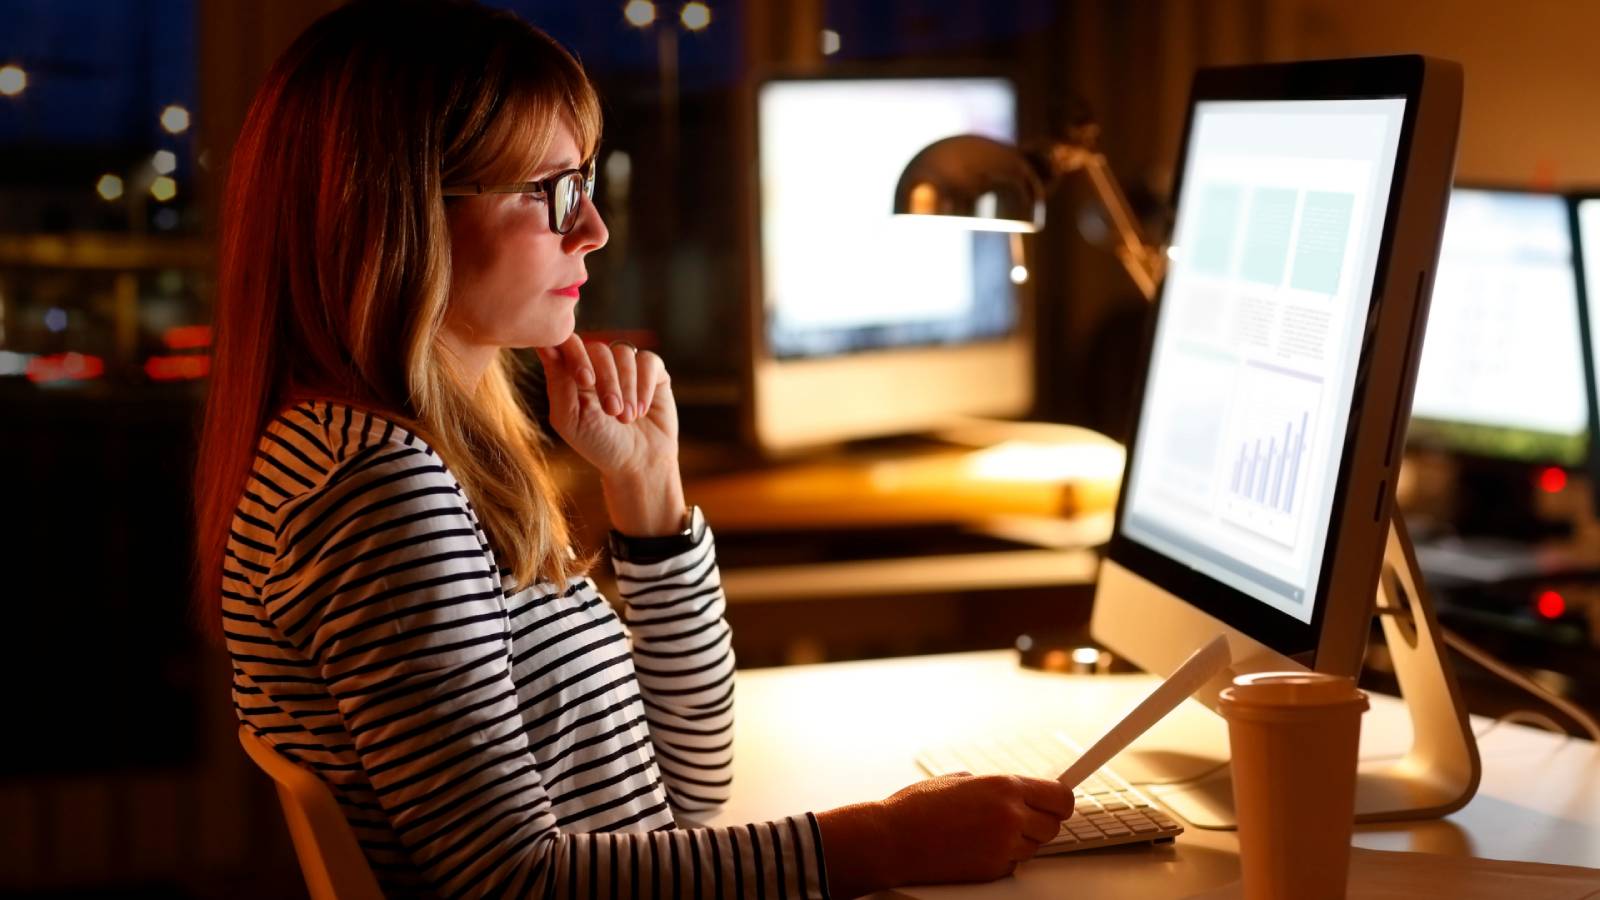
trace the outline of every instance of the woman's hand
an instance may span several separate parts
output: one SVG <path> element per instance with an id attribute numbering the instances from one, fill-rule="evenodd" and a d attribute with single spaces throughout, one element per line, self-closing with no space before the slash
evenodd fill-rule
<path id="1" fill-rule="evenodd" d="M 668 534 L 681 529 L 685 510 L 678 466 L 678 419 L 669 377 L 660 356 L 622 343 L 585 342 L 575 334 L 555 348 L 537 348 L 545 369 L 552 426 L 570 447 L 600 472 L 613 527 L 626 534 L 641 536 Z"/>
<path id="2" fill-rule="evenodd" d="M 818 815 L 829 862 L 829 877 L 838 896 L 847 897 L 905 884 L 988 881 L 1010 874 L 1018 862 L 1031 858 L 1040 845 L 1056 836 L 1062 821 L 1072 815 L 1074 804 L 1072 790 L 1054 781 L 1016 776 L 974 776 L 962 774 L 934 778 L 906 787 L 883 802 L 833 810 Z"/>

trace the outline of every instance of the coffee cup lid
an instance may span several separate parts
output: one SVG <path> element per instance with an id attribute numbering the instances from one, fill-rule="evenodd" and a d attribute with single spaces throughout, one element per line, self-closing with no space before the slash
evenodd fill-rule
<path id="1" fill-rule="evenodd" d="M 1260 672 L 1236 676 L 1232 686 L 1221 691 L 1221 699 L 1228 703 L 1276 706 L 1313 706 L 1361 701 L 1364 705 L 1366 695 L 1356 688 L 1354 680 L 1348 677 L 1314 672 Z"/>

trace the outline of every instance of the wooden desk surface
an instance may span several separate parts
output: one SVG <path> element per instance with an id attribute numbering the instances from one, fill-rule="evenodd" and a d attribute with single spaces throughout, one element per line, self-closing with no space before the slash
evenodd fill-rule
<path id="1" fill-rule="evenodd" d="M 1123 448 L 1105 438 L 1091 435 L 1051 444 L 1010 441 L 979 449 L 923 441 L 894 449 L 826 454 L 808 459 L 734 471 L 700 470 L 686 464 L 687 493 L 722 531 L 822 528 L 862 528 L 981 520 L 998 516 L 1071 517 L 1109 509 L 1115 505 L 1122 470 Z"/>
<path id="2" fill-rule="evenodd" d="M 1056 726 L 1089 741 L 1152 687 L 1149 676 L 1064 676 L 1021 670 L 1007 651 L 740 671 L 733 800 L 706 822 L 729 824 L 880 798 L 922 777 L 912 760 L 917 748 L 991 731 Z M 1593 743 L 1510 724 L 1494 726 L 1480 741 L 1485 773 L 1478 794 L 1465 809 L 1441 821 L 1359 827 L 1353 843 L 1361 847 L 1600 867 L 1600 752 Z M 1182 897 L 1238 879 L 1236 835 L 1190 828 L 1171 846 L 1121 848 L 1037 859 L 1022 865 L 1014 877 L 982 886 L 918 888 L 899 893 L 919 897 Z M 1139 781 L 1137 753 L 1200 746 L 1215 750 L 1225 737 L 1220 720 L 1197 704 L 1188 704 L 1137 742 L 1112 766 Z M 1372 695 L 1372 710 L 1363 723 L 1362 757 L 1399 752 L 1410 739 L 1404 708 L 1396 698 Z M 1483 732 L 1491 723 L 1475 718 L 1476 731 Z"/>

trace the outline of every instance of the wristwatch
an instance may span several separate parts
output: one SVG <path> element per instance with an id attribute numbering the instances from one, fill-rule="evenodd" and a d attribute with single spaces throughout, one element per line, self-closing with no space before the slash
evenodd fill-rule
<path id="1" fill-rule="evenodd" d="M 700 543 L 706 529 L 705 519 L 699 508 L 691 504 L 685 514 L 682 528 L 676 532 L 664 535 L 644 537 L 626 535 L 614 529 L 609 532 L 609 545 L 612 558 L 626 562 L 641 564 L 657 563 L 689 551 Z"/>

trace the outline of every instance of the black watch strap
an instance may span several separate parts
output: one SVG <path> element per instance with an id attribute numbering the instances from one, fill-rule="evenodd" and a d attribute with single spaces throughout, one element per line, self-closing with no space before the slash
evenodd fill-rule
<path id="1" fill-rule="evenodd" d="M 685 553 L 698 545 L 705 533 L 705 520 L 698 507 L 691 505 L 685 516 L 684 527 L 678 532 L 666 535 L 643 537 L 625 535 L 613 529 L 609 535 L 610 552 L 613 559 L 636 564 L 657 563 Z"/>

